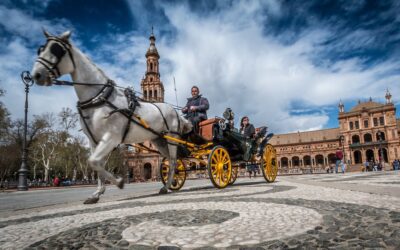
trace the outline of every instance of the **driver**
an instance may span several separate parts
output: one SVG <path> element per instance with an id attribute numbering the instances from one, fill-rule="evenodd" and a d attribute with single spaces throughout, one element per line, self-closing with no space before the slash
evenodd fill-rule
<path id="1" fill-rule="evenodd" d="M 196 86 L 192 86 L 191 91 L 192 97 L 188 99 L 186 106 L 182 109 L 182 113 L 184 113 L 186 118 L 190 121 L 191 121 L 195 132 L 197 133 L 198 131 L 198 124 L 202 121 L 207 119 L 207 111 L 209 108 L 209 104 L 208 99 L 199 94 L 199 88 Z"/>

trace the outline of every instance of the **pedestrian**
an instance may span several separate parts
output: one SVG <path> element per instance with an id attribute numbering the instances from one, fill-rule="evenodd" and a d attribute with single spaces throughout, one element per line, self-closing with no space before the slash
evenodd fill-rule
<path id="1" fill-rule="evenodd" d="M 378 163 L 376 160 L 373 165 L 373 171 L 378 171 Z"/>
<path id="2" fill-rule="evenodd" d="M 367 172 L 369 167 L 369 163 L 367 159 L 364 163 L 364 169 L 361 171 L 365 172 L 363 171 Z"/>
<path id="3" fill-rule="evenodd" d="M 56 176 L 53 181 L 53 185 L 56 187 L 58 187 L 60 183 L 60 181 L 58 177 L 59 176 Z"/>
<path id="4" fill-rule="evenodd" d="M 338 168 L 339 164 L 342 164 L 343 154 L 343 152 L 338 148 L 337 148 L 335 156 L 336 158 L 335 173 L 338 173 Z"/>
<path id="5" fill-rule="evenodd" d="M 400 164 L 399 159 L 395 159 L 394 164 L 394 169 L 395 171 L 399 170 L 399 166 Z"/>

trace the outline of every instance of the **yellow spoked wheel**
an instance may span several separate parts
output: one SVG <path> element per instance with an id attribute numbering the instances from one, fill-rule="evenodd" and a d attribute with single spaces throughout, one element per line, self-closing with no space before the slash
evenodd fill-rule
<path id="1" fill-rule="evenodd" d="M 218 188 L 225 188 L 229 183 L 231 179 L 232 169 L 231 162 L 228 151 L 224 147 L 220 146 L 215 146 L 211 152 L 208 159 L 208 170 L 209 176 L 214 186 Z"/>
<path id="2" fill-rule="evenodd" d="M 177 162 L 177 166 L 174 174 L 172 183 L 169 189 L 175 191 L 179 190 L 184 184 L 186 179 L 186 170 L 184 165 L 182 161 L 178 159 Z M 164 158 L 161 164 L 160 168 L 160 172 L 161 180 L 164 185 L 167 183 L 168 179 L 169 168 L 170 168 L 169 164 L 169 160 L 166 158 Z"/>
<path id="3" fill-rule="evenodd" d="M 261 161 L 261 166 L 262 172 L 264 177 L 267 182 L 274 182 L 277 176 L 278 169 L 276 155 L 276 150 L 271 144 L 267 144 L 264 150 L 264 152 Z"/>
<path id="4" fill-rule="evenodd" d="M 230 182 L 229 180 L 229 185 L 231 185 L 236 181 L 239 169 L 239 165 L 235 166 L 232 167 L 232 172 Z"/>

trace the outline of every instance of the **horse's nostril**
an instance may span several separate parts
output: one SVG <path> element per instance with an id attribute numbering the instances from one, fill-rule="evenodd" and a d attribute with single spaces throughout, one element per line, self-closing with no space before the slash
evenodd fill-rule
<path id="1" fill-rule="evenodd" d="M 41 74 L 39 73 L 35 73 L 34 78 L 35 80 L 39 80 L 41 78 Z"/>

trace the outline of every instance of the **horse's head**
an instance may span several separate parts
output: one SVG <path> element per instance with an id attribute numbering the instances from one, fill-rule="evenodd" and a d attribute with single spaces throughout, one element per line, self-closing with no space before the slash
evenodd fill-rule
<path id="1" fill-rule="evenodd" d="M 54 79 L 66 74 L 72 73 L 75 67 L 75 65 L 72 54 L 71 47 L 69 40 L 71 33 L 70 31 L 64 32 L 60 37 L 50 35 L 47 31 L 43 30 L 44 34 L 47 38 L 47 42 L 42 46 L 38 47 L 38 56 L 32 70 L 32 74 L 35 81 L 38 85 L 51 86 L 53 79 Z"/>

